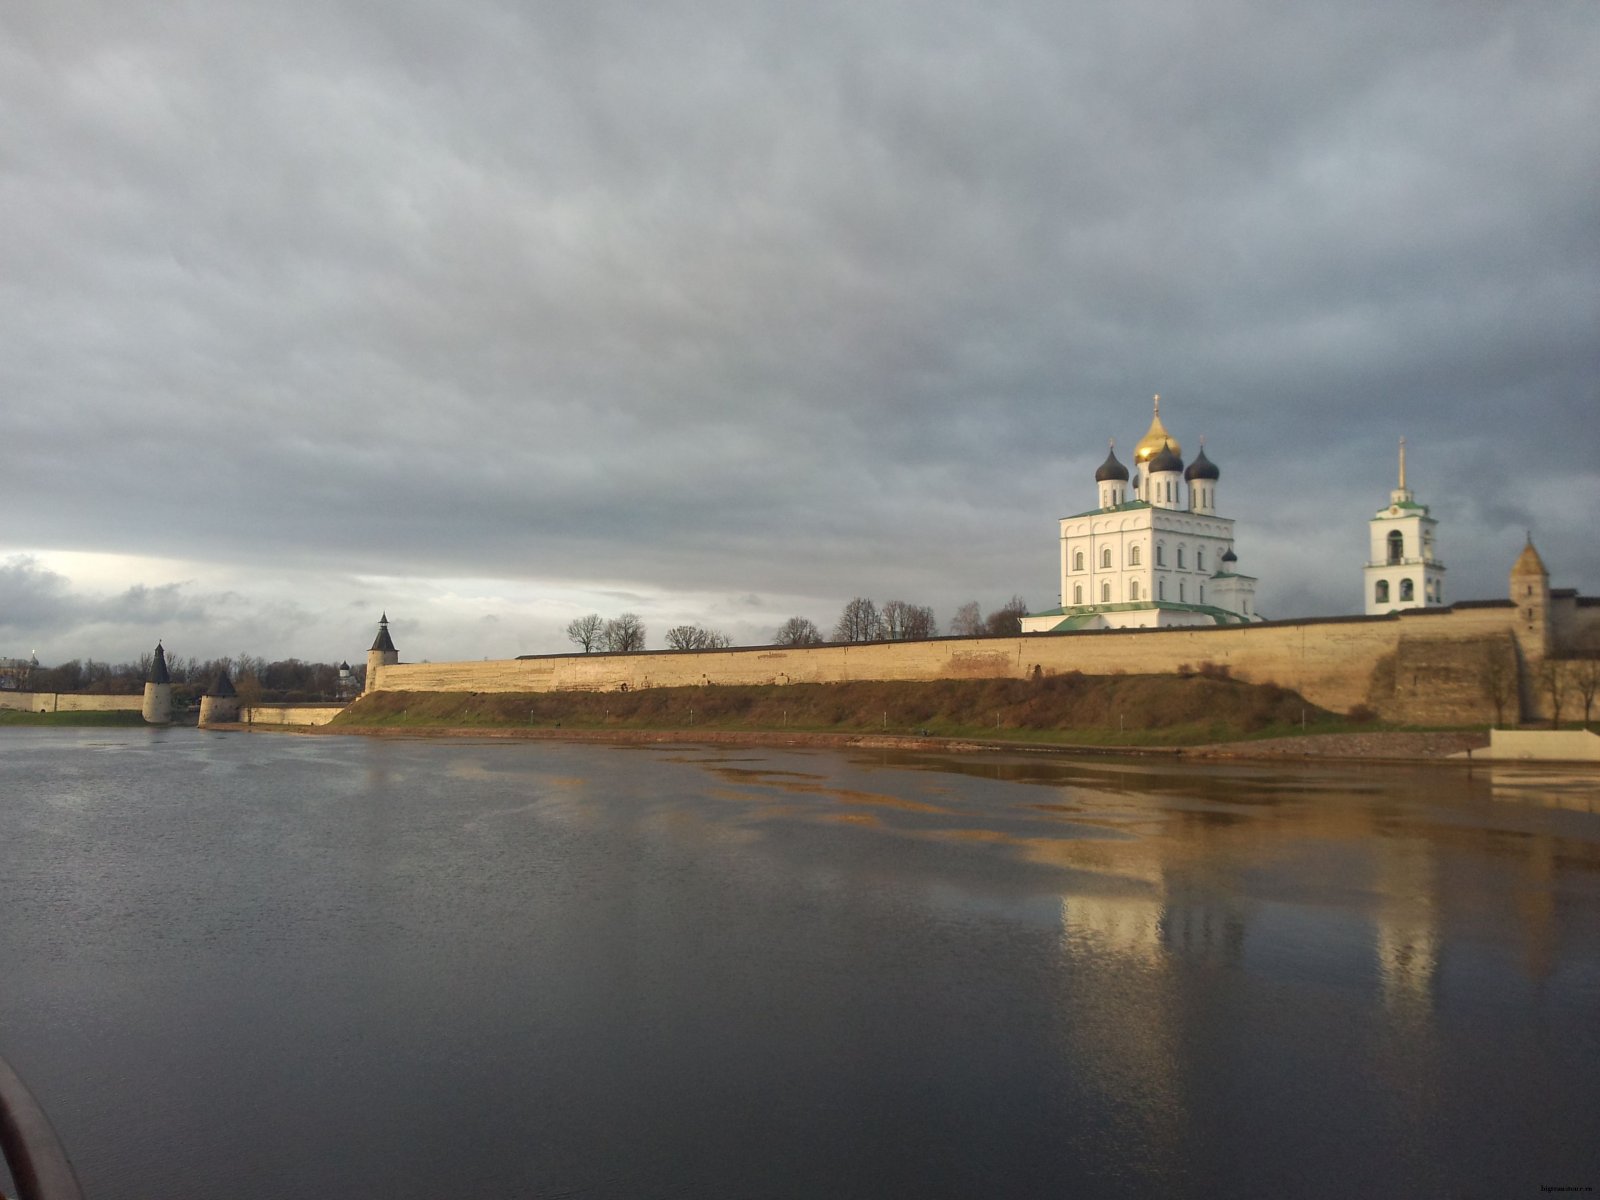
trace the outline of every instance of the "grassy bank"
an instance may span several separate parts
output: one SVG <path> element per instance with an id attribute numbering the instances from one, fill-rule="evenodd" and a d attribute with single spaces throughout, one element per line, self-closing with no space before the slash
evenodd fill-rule
<path id="1" fill-rule="evenodd" d="M 332 727 L 443 728 L 688 729 L 916 735 L 1062 744 L 1176 746 L 1310 732 L 1334 733 L 1367 728 L 1306 703 L 1298 694 L 1273 685 L 1252 685 L 1221 677 L 1157 675 L 1088 676 L 1069 674 L 1032 681 L 1007 679 L 665 688 L 630 692 L 484 693 L 379 692 L 362 698 L 334 720 Z"/>
<path id="2" fill-rule="evenodd" d="M 0 726 L 68 726 L 123 727 L 145 725 L 140 711 L 69 711 L 41 713 L 13 710 L 0 710 Z"/>

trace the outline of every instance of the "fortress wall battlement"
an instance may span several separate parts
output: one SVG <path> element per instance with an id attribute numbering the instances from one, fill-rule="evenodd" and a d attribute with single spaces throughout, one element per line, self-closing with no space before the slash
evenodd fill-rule
<path id="1" fill-rule="evenodd" d="M 1493 711 L 1468 683 L 1468 665 L 1479 652 L 1470 644 L 1502 645 L 1516 612 L 1509 604 L 1455 609 L 1415 609 L 1392 615 L 1218 627 L 1121 630 L 797 647 L 759 647 L 715 651 L 556 655 L 510 660 L 383 665 L 370 690 L 507 692 L 590 691 L 724 684 L 750 685 L 860 681 L 920 681 L 1062 674 L 1169 673 L 1213 663 L 1245 682 L 1272 683 L 1298 691 L 1314 704 L 1340 712 L 1368 703 L 1384 715 L 1415 722 L 1463 722 L 1491 719 Z M 1455 667 L 1454 684 L 1435 697 L 1426 687 L 1394 687 L 1403 638 L 1407 663 L 1448 659 Z M 1427 649 L 1439 643 L 1460 644 L 1451 651 Z"/>

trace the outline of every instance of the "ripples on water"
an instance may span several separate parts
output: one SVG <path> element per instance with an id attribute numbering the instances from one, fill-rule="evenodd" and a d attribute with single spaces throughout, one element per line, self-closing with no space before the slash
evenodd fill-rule
<path id="1" fill-rule="evenodd" d="M 29 1079 L 61 1128 L 93 1197 L 564 1196 L 1513 1195 L 1600 1183 L 1600 791 L 1595 776 L 1526 768 L 1199 765 L 1128 760 L 374 740 L 236 735 L 4 730 L 0 747 L 0 1048 Z"/>

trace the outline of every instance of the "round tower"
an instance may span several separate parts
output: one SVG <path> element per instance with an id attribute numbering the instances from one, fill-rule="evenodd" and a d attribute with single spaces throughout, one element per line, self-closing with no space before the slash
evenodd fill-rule
<path id="1" fill-rule="evenodd" d="M 1550 593 L 1548 573 L 1532 541 L 1530 531 L 1524 548 L 1512 568 L 1509 577 L 1510 597 L 1516 608 L 1516 618 L 1513 631 L 1525 661 L 1533 662 L 1545 659 L 1551 648 L 1550 623 Z"/>
<path id="2" fill-rule="evenodd" d="M 1115 456 L 1113 439 L 1111 443 L 1111 449 L 1105 461 L 1096 471 L 1095 478 L 1098 485 L 1100 505 L 1102 509 L 1117 507 L 1125 502 L 1129 471 Z"/>
<path id="3" fill-rule="evenodd" d="M 240 702 L 227 671 L 223 668 L 200 701 L 199 723 L 201 727 L 219 724 L 238 722 L 240 712 Z"/>
<path id="4" fill-rule="evenodd" d="M 376 691 L 382 666 L 397 664 L 399 660 L 397 651 L 389 633 L 386 611 L 380 618 L 378 633 L 367 655 L 367 673 L 365 687 L 367 691 Z"/>
<path id="5" fill-rule="evenodd" d="M 158 641 L 153 655 L 151 667 L 143 692 L 142 713 L 143 720 L 150 724 L 170 724 L 172 717 L 172 686 L 162 644 Z"/>

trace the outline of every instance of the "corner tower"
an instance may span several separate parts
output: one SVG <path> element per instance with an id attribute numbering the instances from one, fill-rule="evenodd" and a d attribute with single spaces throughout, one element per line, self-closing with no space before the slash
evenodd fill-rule
<path id="1" fill-rule="evenodd" d="M 1550 607 L 1551 598 L 1548 573 L 1532 541 L 1530 532 L 1525 546 L 1512 568 L 1509 576 L 1510 598 L 1517 609 L 1513 632 L 1525 662 L 1542 661 L 1551 650 Z"/>
<path id="2" fill-rule="evenodd" d="M 1437 521 L 1430 517 L 1428 507 L 1416 503 L 1406 480 L 1406 449 L 1403 437 L 1399 446 L 1398 486 L 1391 491 L 1389 505 L 1369 520 L 1369 557 L 1364 569 L 1365 614 L 1379 615 L 1404 609 L 1443 606 L 1444 565 L 1437 560 L 1435 541 Z"/>
<path id="3" fill-rule="evenodd" d="M 144 688 L 142 706 L 142 717 L 145 722 L 151 724 L 170 724 L 172 717 L 172 686 L 163 646 L 159 641 L 152 657 L 150 670 Z"/>
<path id="4" fill-rule="evenodd" d="M 376 690 L 381 667 L 399 663 L 398 653 L 389 633 L 386 611 L 380 618 L 378 633 L 367 655 L 367 673 L 365 687 L 366 692 Z"/>

